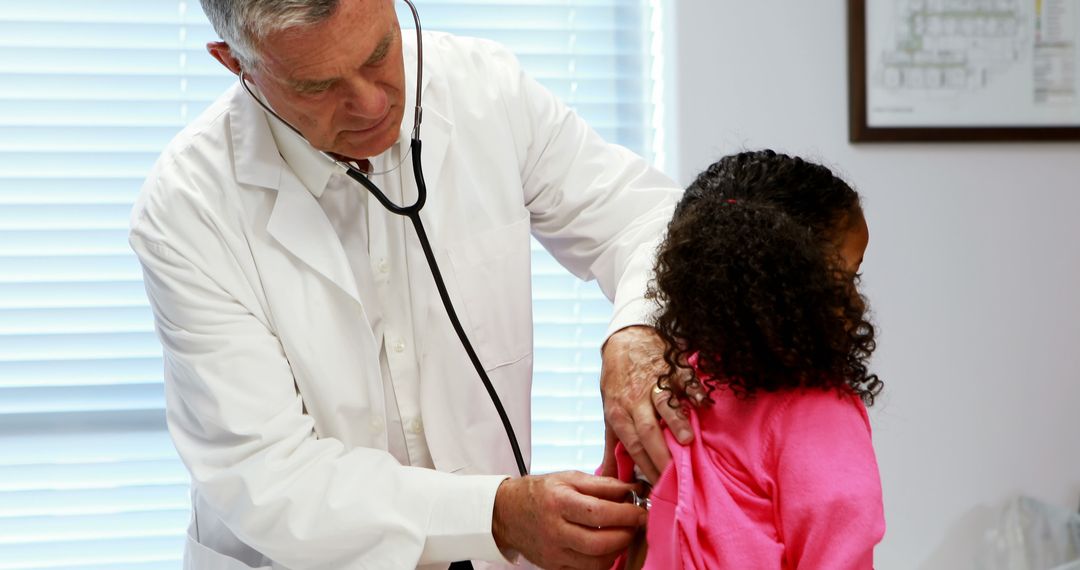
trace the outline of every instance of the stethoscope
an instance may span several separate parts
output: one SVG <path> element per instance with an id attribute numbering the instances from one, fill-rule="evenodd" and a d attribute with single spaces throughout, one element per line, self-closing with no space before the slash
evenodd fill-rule
<path id="1" fill-rule="evenodd" d="M 412 223 L 420 243 L 446 312 L 461 343 L 473 365 L 498 413 L 510 444 L 521 476 L 527 475 L 526 465 L 507 413 L 464 329 L 454 308 L 420 217 L 420 212 L 426 201 L 427 192 L 422 170 L 420 130 L 422 117 L 422 106 L 421 101 L 423 58 L 421 25 L 417 10 L 411 0 L 404 0 L 411 12 L 416 25 L 417 47 L 416 95 L 415 102 L 415 120 L 410 147 L 410 151 L 417 188 L 417 199 L 411 206 L 400 206 L 391 201 L 364 173 L 351 164 L 322 151 L 322 155 L 344 169 L 348 176 L 362 185 L 391 213 L 408 218 Z M 300 131 L 287 122 L 256 95 L 248 84 L 242 70 L 239 78 L 242 86 L 263 109 L 302 138 Z"/>

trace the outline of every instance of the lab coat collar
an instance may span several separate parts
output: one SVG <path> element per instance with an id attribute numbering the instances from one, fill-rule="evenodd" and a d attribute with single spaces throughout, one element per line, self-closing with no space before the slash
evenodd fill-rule
<path id="1" fill-rule="evenodd" d="M 280 156 L 264 112 L 251 98 L 241 85 L 237 84 L 232 89 L 229 110 L 229 119 L 234 169 L 234 174 L 238 183 L 248 185 L 276 189 L 280 188 L 282 171 L 285 165 Z"/>

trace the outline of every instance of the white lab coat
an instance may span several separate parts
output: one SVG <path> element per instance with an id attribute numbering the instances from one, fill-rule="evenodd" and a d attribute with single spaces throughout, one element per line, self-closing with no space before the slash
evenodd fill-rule
<path id="1" fill-rule="evenodd" d="M 193 514 L 185 557 L 186 568 L 199 570 L 408 568 L 467 558 L 505 563 L 490 534 L 491 508 L 498 483 L 517 472 L 500 420 L 453 332 L 411 227 L 406 258 L 420 372 L 422 417 L 435 470 L 400 466 L 388 452 L 378 348 L 342 245 L 313 195 L 279 154 L 263 111 L 238 87 L 233 88 L 170 144 L 149 176 L 132 214 L 131 244 L 140 258 L 164 353 L 168 428 L 192 479 Z M 616 306 L 611 330 L 644 321 L 650 306 L 642 297 L 656 242 L 680 194 L 672 182 L 626 150 L 606 144 L 576 116 L 522 72 L 513 57 L 493 43 L 430 33 L 425 36 L 423 163 L 429 194 L 422 216 L 458 311 L 529 455 L 532 349 L 529 232 L 577 276 L 597 279 Z M 407 93 L 413 93 L 415 50 L 406 42 Z M 415 198 L 415 182 L 407 162 L 402 182 L 407 203 Z"/>

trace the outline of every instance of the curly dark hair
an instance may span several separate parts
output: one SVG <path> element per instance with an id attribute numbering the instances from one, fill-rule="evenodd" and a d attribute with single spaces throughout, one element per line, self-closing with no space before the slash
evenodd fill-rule
<path id="1" fill-rule="evenodd" d="M 793 388 L 849 389 L 871 406 L 883 385 L 877 375 L 869 373 L 867 363 L 875 347 L 875 329 L 868 319 L 866 301 L 857 290 L 859 277 L 843 269 L 837 243 L 863 217 L 858 193 L 823 166 L 767 150 L 730 155 L 712 165 L 689 187 L 676 210 L 660 249 L 649 294 L 661 307 L 654 325 L 668 345 L 665 357 L 669 371 L 659 379 L 659 387 L 668 391 L 678 368 L 686 368 L 689 355 L 697 354 L 697 376 L 709 392 L 725 386 L 741 397 Z"/>

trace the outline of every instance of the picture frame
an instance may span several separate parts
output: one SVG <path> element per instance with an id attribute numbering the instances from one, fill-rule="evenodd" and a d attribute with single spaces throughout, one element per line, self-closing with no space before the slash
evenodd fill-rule
<path id="1" fill-rule="evenodd" d="M 1080 141 L 1080 0 L 848 0 L 849 110 L 849 140 L 854 143 L 885 142 Z"/>

